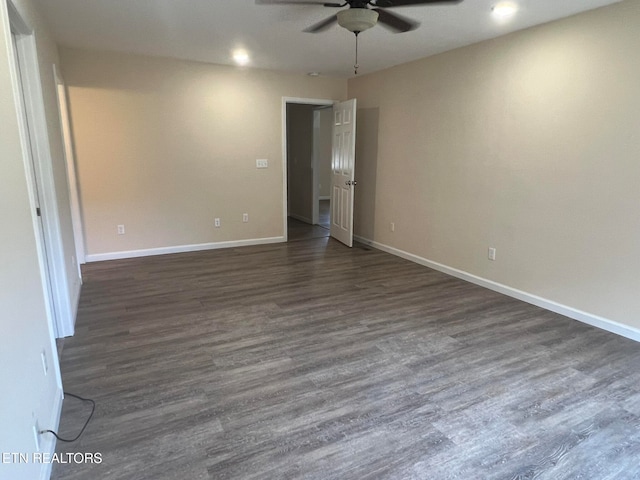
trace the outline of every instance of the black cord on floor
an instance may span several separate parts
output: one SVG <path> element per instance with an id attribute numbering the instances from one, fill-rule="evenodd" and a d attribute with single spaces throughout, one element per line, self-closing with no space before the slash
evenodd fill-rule
<path id="1" fill-rule="evenodd" d="M 84 425 L 81 430 L 75 438 L 71 439 L 66 439 L 61 437 L 55 432 L 51 430 L 43 430 L 38 433 L 50 433 L 54 435 L 57 439 L 63 442 L 71 443 L 77 441 L 84 432 L 94 414 L 96 406 L 95 401 L 91 399 L 81 397 L 72 393 L 64 392 L 65 395 L 76 398 L 84 402 L 90 402 L 92 405 L 92 409 L 90 414 Z"/>

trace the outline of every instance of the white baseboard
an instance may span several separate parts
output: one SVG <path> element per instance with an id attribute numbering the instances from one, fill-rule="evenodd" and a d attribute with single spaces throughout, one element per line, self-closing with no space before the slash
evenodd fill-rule
<path id="1" fill-rule="evenodd" d="M 55 401 L 50 421 L 47 425 L 47 428 L 57 432 L 59 429 L 61 415 L 63 403 L 63 394 L 62 390 L 58 390 Z M 39 436 L 42 440 L 41 447 L 42 452 L 49 455 L 49 459 L 55 453 L 56 443 L 55 437 L 51 434 L 43 434 Z M 49 480 L 52 472 L 53 462 L 43 462 L 40 471 L 40 480 Z"/>
<path id="2" fill-rule="evenodd" d="M 319 196 L 319 198 L 318 196 L 319 200 L 329 200 L 332 198 L 329 196 Z"/>
<path id="3" fill-rule="evenodd" d="M 310 219 L 301 215 L 296 214 L 292 213 L 289 213 L 288 216 L 298 220 L 309 224 L 313 224 L 313 223 L 312 219 Z"/>
<path id="4" fill-rule="evenodd" d="M 627 338 L 640 342 L 640 330 L 636 328 L 626 325 L 561 304 L 554 301 L 495 282 L 424 258 L 393 247 L 358 236 L 354 236 L 354 240 L 377 249 L 461 279 L 545 309 Z"/>
<path id="5" fill-rule="evenodd" d="M 159 255 L 207 250 L 229 248 L 286 242 L 284 235 L 279 237 L 273 237 L 209 243 L 186 245 L 135 250 L 86 255 L 86 262 L 96 262 L 110 260 L 132 258 Z"/>

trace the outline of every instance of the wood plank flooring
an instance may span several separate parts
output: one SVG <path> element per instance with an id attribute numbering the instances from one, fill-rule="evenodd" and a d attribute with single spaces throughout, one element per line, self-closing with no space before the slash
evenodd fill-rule
<path id="1" fill-rule="evenodd" d="M 321 238 L 280 244 L 87 264 L 75 337 L 65 341 L 61 362 L 65 390 L 97 400 L 97 410 L 83 437 L 75 444 L 58 444 L 58 452 L 101 452 L 104 461 L 97 465 L 55 465 L 53 479 L 279 479 L 640 479 L 640 344 L 627 340 L 375 250 L 345 247 L 331 239 Z M 64 404 L 61 433 L 68 436 L 75 434 L 88 414 L 87 407 L 69 397 Z"/>

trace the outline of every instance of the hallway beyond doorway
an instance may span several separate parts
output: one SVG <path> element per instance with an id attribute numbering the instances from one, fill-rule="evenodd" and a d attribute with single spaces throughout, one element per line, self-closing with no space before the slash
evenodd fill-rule
<path id="1" fill-rule="evenodd" d="M 330 199 L 324 200 L 319 200 L 319 220 L 318 225 L 327 229 L 330 229 Z"/>
<path id="2" fill-rule="evenodd" d="M 289 216 L 287 220 L 288 236 L 288 241 L 306 240 L 310 239 L 321 238 L 330 236 L 330 200 L 319 200 L 319 222 L 316 226 L 299 220 Z"/>
<path id="3" fill-rule="evenodd" d="M 329 229 L 319 225 L 312 225 L 301 221 L 291 217 L 288 217 L 288 241 L 308 240 L 318 238 L 329 237 L 330 233 Z"/>

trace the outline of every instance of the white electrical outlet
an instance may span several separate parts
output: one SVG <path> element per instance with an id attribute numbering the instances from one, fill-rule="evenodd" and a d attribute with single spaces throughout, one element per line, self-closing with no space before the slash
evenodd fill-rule
<path id="1" fill-rule="evenodd" d="M 43 350 L 41 353 L 41 357 L 44 374 L 47 375 L 48 373 L 48 365 L 47 361 L 46 352 Z"/>
<path id="2" fill-rule="evenodd" d="M 395 232 L 395 223 L 393 222 L 390 223 L 390 228 L 391 232 Z"/>
<path id="3" fill-rule="evenodd" d="M 489 260 L 494 261 L 496 260 L 496 248 L 490 247 L 489 246 L 488 252 L 488 256 Z"/>
<path id="4" fill-rule="evenodd" d="M 40 450 L 40 431 L 38 423 L 36 419 L 34 426 L 33 424 L 33 431 L 34 439 L 36 450 L 38 453 Z"/>
<path id="5" fill-rule="evenodd" d="M 256 167 L 260 169 L 268 168 L 268 159 L 257 159 L 256 162 Z"/>
<path id="6" fill-rule="evenodd" d="M 218 228 L 221 226 L 221 222 L 220 218 L 215 218 L 214 221 L 214 225 L 217 229 Z"/>
<path id="7" fill-rule="evenodd" d="M 243 223 L 248 223 L 249 221 L 249 214 L 247 213 L 243 213 L 242 219 Z"/>
<path id="8" fill-rule="evenodd" d="M 117 231 L 118 235 L 124 235 L 125 233 L 125 226 L 122 224 L 118 225 L 117 226 Z"/>

